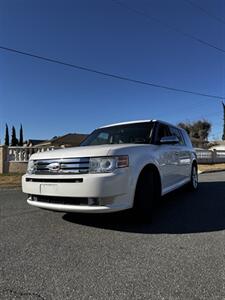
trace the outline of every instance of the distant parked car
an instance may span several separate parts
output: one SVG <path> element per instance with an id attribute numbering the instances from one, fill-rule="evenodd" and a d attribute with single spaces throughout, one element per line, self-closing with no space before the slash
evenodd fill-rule
<path id="1" fill-rule="evenodd" d="M 165 122 L 154 120 L 121 123 L 105 126 L 97 129 L 90 134 L 82 144 L 78 147 L 33 154 L 29 160 L 27 174 L 23 176 L 22 183 L 23 192 L 28 194 L 28 203 L 33 206 L 53 210 L 72 212 L 93 213 L 104 213 L 118 211 L 132 208 L 138 212 L 147 214 L 151 211 L 153 202 L 160 196 L 187 184 L 194 190 L 197 189 L 198 183 L 197 164 L 196 155 L 186 131 Z"/>

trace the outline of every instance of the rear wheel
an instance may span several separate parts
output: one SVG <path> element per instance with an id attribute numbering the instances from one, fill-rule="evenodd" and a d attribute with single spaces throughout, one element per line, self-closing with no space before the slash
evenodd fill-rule
<path id="1" fill-rule="evenodd" d="M 197 164 L 193 164 L 192 167 L 191 178 L 191 182 L 190 180 L 189 186 L 191 190 L 197 190 L 198 186 L 198 175 Z"/>

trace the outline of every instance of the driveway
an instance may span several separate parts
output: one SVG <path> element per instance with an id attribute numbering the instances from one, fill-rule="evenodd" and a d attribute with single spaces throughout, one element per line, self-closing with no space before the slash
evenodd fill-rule
<path id="1" fill-rule="evenodd" d="M 144 224 L 131 219 L 128 213 L 120 213 L 109 215 L 84 215 L 59 213 L 41 210 L 26 205 L 26 197 L 18 190 L 0 190 L 0 299 L 74 299 L 169 299 L 173 300 L 180 299 L 225 299 L 225 172 L 210 174 L 201 174 L 199 190 L 194 193 L 188 192 L 184 189 L 166 196 L 157 208 L 155 212 L 152 224 Z"/>

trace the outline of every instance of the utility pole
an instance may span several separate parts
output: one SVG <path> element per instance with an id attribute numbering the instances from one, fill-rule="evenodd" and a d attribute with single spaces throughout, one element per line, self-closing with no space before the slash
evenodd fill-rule
<path id="1" fill-rule="evenodd" d="M 224 120 L 223 125 L 223 131 L 222 140 L 225 140 L 225 106 L 224 102 L 222 102 L 223 108 L 223 122 Z"/>

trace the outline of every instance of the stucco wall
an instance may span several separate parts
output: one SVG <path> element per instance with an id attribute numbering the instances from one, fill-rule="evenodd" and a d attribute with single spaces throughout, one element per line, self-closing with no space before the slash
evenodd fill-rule
<path id="1" fill-rule="evenodd" d="M 9 173 L 14 173 L 25 174 L 26 172 L 27 166 L 27 162 L 22 162 L 8 161 L 8 147 L 3 145 L 0 145 L 0 174 Z"/>
<path id="2" fill-rule="evenodd" d="M 4 173 L 3 172 L 3 160 L 4 162 L 3 157 L 3 149 L 0 145 L 0 174 Z"/>
<path id="3" fill-rule="evenodd" d="M 8 172 L 11 173 L 16 173 L 25 174 L 27 169 L 27 162 L 16 162 L 13 161 L 9 162 L 8 168 Z"/>
<path id="4" fill-rule="evenodd" d="M 8 171 L 8 165 L 7 160 L 8 148 L 6 146 L 0 145 L 0 174 L 7 173 Z"/>

